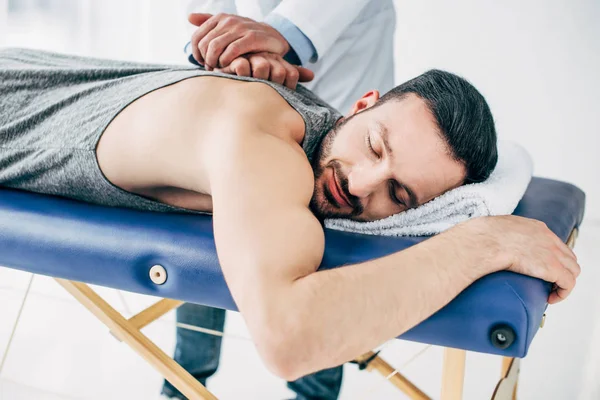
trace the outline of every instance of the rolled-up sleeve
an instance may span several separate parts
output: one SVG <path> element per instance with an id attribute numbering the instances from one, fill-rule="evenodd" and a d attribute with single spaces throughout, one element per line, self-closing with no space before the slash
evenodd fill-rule
<path id="1" fill-rule="evenodd" d="M 322 0 L 284 0 L 268 15 L 278 15 L 292 23 L 296 27 L 308 38 L 314 47 L 315 53 L 309 61 L 314 62 L 323 57 L 333 44 L 341 35 L 345 30 L 359 15 L 361 11 L 370 0 L 347 0 L 327 1 L 326 6 Z"/>
<path id="2" fill-rule="evenodd" d="M 267 23 L 277 30 L 287 41 L 292 49 L 284 57 L 289 63 L 300 65 L 305 65 L 309 62 L 315 62 L 317 58 L 316 50 L 310 39 L 295 25 L 286 18 L 278 14 L 271 13 L 265 17 L 264 23 Z"/>

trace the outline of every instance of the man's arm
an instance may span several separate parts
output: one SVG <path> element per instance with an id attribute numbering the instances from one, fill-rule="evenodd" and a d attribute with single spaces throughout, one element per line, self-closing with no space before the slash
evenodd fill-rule
<path id="1" fill-rule="evenodd" d="M 246 125 L 229 126 L 227 135 L 215 135 L 203 148 L 220 150 L 208 151 L 203 155 L 211 184 L 214 209 L 214 231 L 218 255 L 227 283 L 262 358 L 273 372 L 290 381 L 311 372 L 343 363 L 406 331 L 441 308 L 475 280 L 488 273 L 508 267 L 560 284 L 564 297 L 573 286 L 578 267 L 569 250 L 541 224 L 529 220 L 509 218 L 492 223 L 485 219 L 464 224 L 401 252 L 367 262 L 338 269 L 315 272 L 320 264 L 324 248 L 324 231 L 307 207 L 313 191 L 313 173 L 300 148 L 295 149 L 290 144 Z M 503 245 L 494 237 L 510 237 L 512 228 L 514 237 Z"/>

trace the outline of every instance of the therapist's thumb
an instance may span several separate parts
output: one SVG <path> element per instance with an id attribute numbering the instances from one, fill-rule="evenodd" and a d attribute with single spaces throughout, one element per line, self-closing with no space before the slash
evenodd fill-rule
<path id="1" fill-rule="evenodd" d="M 188 21 L 192 24 L 196 26 L 200 26 L 201 25 L 205 22 L 212 17 L 212 14 L 204 13 L 190 13 L 188 17 Z"/>
<path id="2" fill-rule="evenodd" d="M 301 82 L 308 82 L 313 80 L 314 78 L 314 72 L 306 68 L 299 66 L 295 66 L 299 72 L 299 76 L 298 81 Z"/>

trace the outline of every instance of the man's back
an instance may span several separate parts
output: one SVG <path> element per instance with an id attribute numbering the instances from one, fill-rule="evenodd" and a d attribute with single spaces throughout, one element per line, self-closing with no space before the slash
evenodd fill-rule
<path id="1" fill-rule="evenodd" d="M 199 148 L 209 134 L 227 135 L 233 124 L 244 124 L 246 132 L 255 126 L 273 133 L 302 152 L 300 147 L 306 130 L 309 139 L 304 141 L 304 145 L 312 145 L 336 122 L 337 113 L 307 91 L 301 94 L 270 83 L 260 83 L 253 79 L 231 76 L 219 77 L 195 67 L 152 65 L 91 59 L 24 50 L 5 50 L 0 53 L 4 113 L 0 118 L 0 138 L 5 149 L 0 160 L 0 184 L 23 189 L 61 195 L 96 203 L 162 211 L 180 211 L 184 208 L 205 211 L 212 211 L 208 184 L 201 168 L 203 160 L 199 159 Z M 194 168 L 193 176 L 189 175 L 190 168 Z"/>
<path id="2" fill-rule="evenodd" d="M 231 140 L 237 140 L 232 132 L 260 130 L 271 134 L 297 151 L 309 166 L 300 144 L 304 137 L 304 122 L 301 117 L 276 91 L 263 83 L 239 81 L 211 76 L 203 76 L 188 79 L 152 92 L 137 100 L 124 109 L 107 127 L 98 143 L 97 154 L 100 166 L 105 176 L 114 184 L 126 190 L 152 198 L 171 205 L 203 211 L 212 212 L 211 190 L 206 170 L 206 157 L 202 154 L 219 153 L 220 149 L 211 147 L 212 135 L 225 136 L 231 135 Z M 151 160 L 148 154 L 156 155 Z M 193 177 L 188 173 L 194 171 Z"/>

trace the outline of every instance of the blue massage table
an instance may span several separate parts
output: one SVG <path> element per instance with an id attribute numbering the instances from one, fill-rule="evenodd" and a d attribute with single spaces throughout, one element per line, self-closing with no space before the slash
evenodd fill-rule
<path id="1" fill-rule="evenodd" d="M 111 333 L 128 344 L 191 399 L 217 399 L 140 332 L 141 328 L 185 301 L 232 310 L 237 310 L 223 277 L 217 259 L 210 216 L 148 212 L 94 205 L 58 197 L 0 188 L 0 265 L 53 277 L 111 329 Z M 487 276 L 474 283 L 445 307 L 399 338 L 446 347 L 441 399 L 461 399 L 464 376 L 465 351 L 474 351 L 504 356 L 502 375 L 494 394 L 494 399 L 515 398 L 519 358 L 524 357 L 544 317 L 551 285 L 540 280 L 509 272 L 499 272 Z M 584 212 L 585 194 L 572 184 L 534 177 L 514 214 L 541 220 L 564 241 L 572 246 Z M 400 238 L 369 236 L 326 230 L 326 248 L 321 268 L 333 268 L 374 258 L 402 250 L 427 238 Z M 95 293 L 87 283 L 165 298 L 132 318 L 126 319 Z M 373 351 L 355 359 L 361 368 L 374 369 L 386 375 L 393 384 L 415 399 L 430 399 L 427 395 L 391 367 Z"/>

